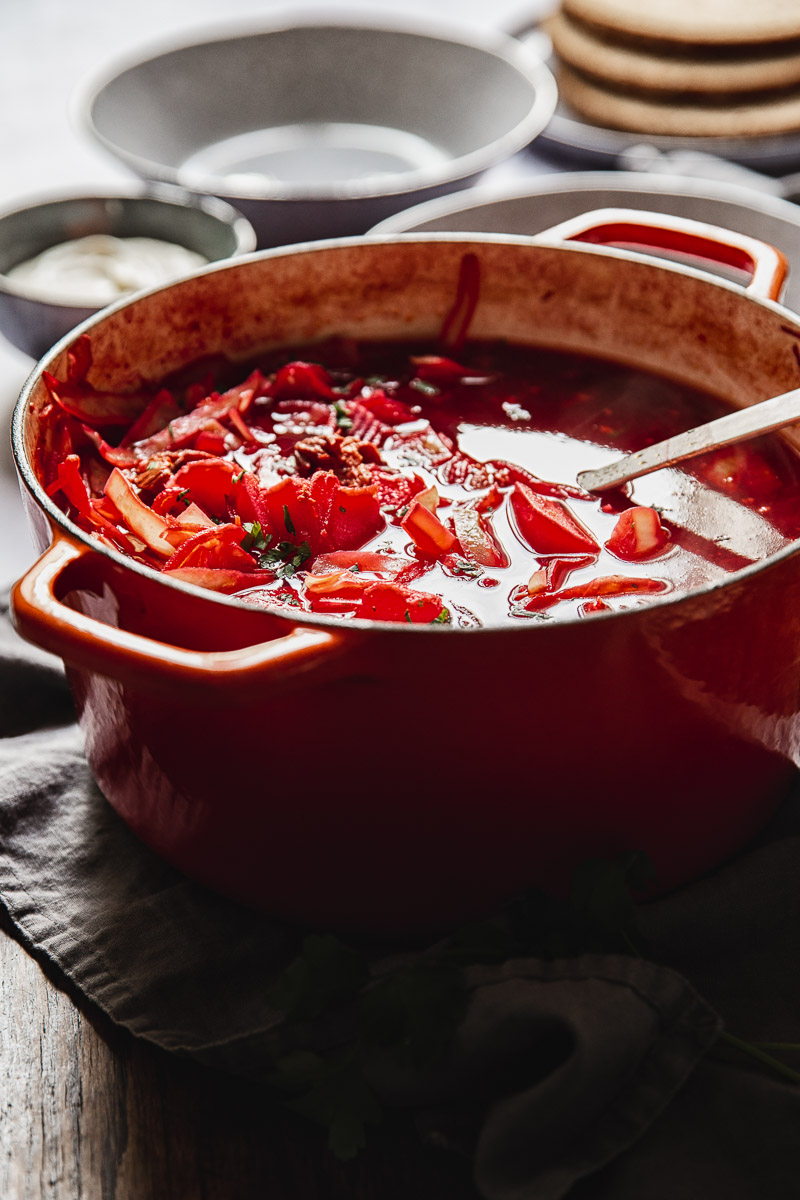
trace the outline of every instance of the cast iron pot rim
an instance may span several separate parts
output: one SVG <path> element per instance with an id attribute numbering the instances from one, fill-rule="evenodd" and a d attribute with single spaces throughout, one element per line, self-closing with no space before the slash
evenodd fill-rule
<path id="1" fill-rule="evenodd" d="M 95 541 L 91 535 L 72 522 L 45 492 L 25 454 L 23 433 L 28 400 L 43 371 L 78 338 L 106 318 L 151 295 L 177 285 L 166 284 L 109 305 L 70 331 L 37 363 L 24 384 L 14 410 L 11 429 L 12 450 L 19 475 L 38 506 L 51 521 L 95 553 L 106 556 L 117 565 L 173 590 L 238 610 L 260 611 L 285 620 L 290 627 L 313 626 L 344 632 L 351 629 L 400 636 L 439 636 L 446 633 L 472 637 L 514 633 L 519 634 L 577 626 L 590 627 L 598 622 L 636 619 L 652 609 L 679 604 L 686 600 L 712 594 L 758 573 L 776 563 L 800 553 L 800 538 L 752 564 L 727 574 L 724 578 L 684 590 L 655 595 L 639 608 L 593 614 L 590 622 L 577 615 L 552 620 L 520 620 L 519 625 L 485 626 L 465 630 L 443 624 L 435 626 L 374 621 L 304 612 L 294 614 L 284 609 L 253 604 L 239 596 L 220 593 L 178 580 L 164 578 L 163 574 Z M 549 241 L 543 234 L 535 237 L 512 237 L 502 234 L 430 233 L 371 235 L 329 239 L 278 247 L 210 264 L 187 278 L 214 274 L 266 259 L 361 246 L 404 243 L 484 243 L 535 246 L 639 262 L 682 276 L 687 275 L 742 297 L 797 325 L 799 315 L 776 302 L 745 294 L 740 286 L 700 270 L 632 251 L 577 242 Z"/>
<path id="2" fill-rule="evenodd" d="M 480 148 L 450 160 L 443 166 L 429 166 L 396 175 L 397 182 L 377 186 L 369 180 L 297 185 L 266 180 L 263 189 L 244 192 L 226 187 L 225 176 L 211 175 L 194 180 L 192 187 L 206 188 L 209 194 L 244 203 L 287 202 L 340 202 L 370 200 L 412 194 L 429 188 L 451 186 L 475 176 L 530 144 L 544 129 L 554 113 L 557 101 L 557 84 L 548 66 L 517 40 L 498 29 L 481 30 L 443 19 L 411 19 L 398 14 L 379 17 L 357 10 L 335 14 L 310 10 L 295 17 L 285 14 L 271 22 L 254 24 L 252 20 L 198 28 L 193 39 L 176 35 L 143 45 L 138 50 L 118 56 L 78 87 L 69 105 L 74 123 L 86 130 L 107 152 L 144 178 L 182 187 L 177 169 L 125 149 L 96 129 L 93 113 L 94 103 L 103 90 L 124 73 L 177 52 L 199 46 L 302 29 L 342 29 L 379 33 L 397 33 L 469 47 L 505 63 L 533 86 L 534 93 L 530 109 L 511 129 Z"/>

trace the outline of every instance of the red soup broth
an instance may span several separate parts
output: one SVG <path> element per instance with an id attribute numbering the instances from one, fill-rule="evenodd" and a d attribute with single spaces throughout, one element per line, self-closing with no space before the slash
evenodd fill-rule
<path id="1" fill-rule="evenodd" d="M 102 542 L 174 578 L 291 611 L 469 629 L 594 615 L 627 609 L 716 580 L 776 551 L 800 535 L 800 462 L 786 442 L 774 436 L 704 455 L 677 469 L 661 470 L 625 488 L 594 497 L 576 485 L 577 474 L 725 413 L 719 400 L 666 379 L 603 360 L 506 344 L 467 343 L 452 360 L 431 346 L 339 340 L 267 355 L 248 371 L 224 362 L 164 381 L 164 387 L 133 396 L 100 395 L 86 381 L 92 350 L 86 337 L 75 343 L 66 380 L 45 376 L 51 395 L 38 457 L 45 488 L 71 519 Z"/>

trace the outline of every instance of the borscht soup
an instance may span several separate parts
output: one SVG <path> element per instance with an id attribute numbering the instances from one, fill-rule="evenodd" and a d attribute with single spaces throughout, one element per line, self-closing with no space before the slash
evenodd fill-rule
<path id="1" fill-rule="evenodd" d="M 92 343 L 84 336 L 73 345 L 65 379 L 44 375 L 50 395 L 37 454 L 39 474 L 49 495 L 77 525 L 100 542 L 169 577 L 288 612 L 467 629 L 548 621 L 620 611 L 718 580 L 775 552 L 800 535 L 800 462 L 786 442 L 775 436 L 713 452 L 611 492 L 593 496 L 576 485 L 576 474 L 724 414 L 724 404 L 708 395 L 658 376 L 599 359 L 503 343 L 467 342 L 449 357 L 436 345 L 340 340 L 268 353 L 246 367 L 216 360 L 162 381 L 164 386 L 133 394 L 101 394 L 88 383 Z"/>

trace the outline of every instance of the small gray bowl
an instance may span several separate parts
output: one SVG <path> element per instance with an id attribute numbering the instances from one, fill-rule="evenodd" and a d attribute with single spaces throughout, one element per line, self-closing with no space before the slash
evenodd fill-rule
<path id="1" fill-rule="evenodd" d="M 530 143 L 546 127 L 558 98 L 552 74 L 532 52 L 504 34 L 430 24 L 377 24 L 309 16 L 259 29 L 231 29 L 192 44 L 154 48 L 148 56 L 117 63 L 83 86 L 74 103 L 75 116 L 102 145 L 141 177 L 171 183 L 228 199 L 252 221 L 262 247 L 362 233 L 388 215 L 412 204 L 470 185 L 485 170 Z"/>
<path id="2" fill-rule="evenodd" d="M 210 197 L 196 197 L 174 188 L 155 187 L 123 194 L 50 196 L 20 202 L 12 209 L 0 214 L 0 331 L 11 344 L 37 360 L 63 335 L 104 306 L 89 307 L 41 299 L 7 277 L 5 273 L 54 245 L 93 234 L 107 234 L 118 237 L 147 237 L 175 243 L 197 252 L 211 262 L 254 251 L 256 236 L 249 222 L 227 203 Z"/>

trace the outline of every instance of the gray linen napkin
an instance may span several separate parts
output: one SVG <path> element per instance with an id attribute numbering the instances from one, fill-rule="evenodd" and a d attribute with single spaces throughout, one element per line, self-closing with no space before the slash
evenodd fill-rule
<path id="1" fill-rule="evenodd" d="M 800 1090 L 756 1070 L 744 1059 L 729 1063 L 706 1057 L 721 1027 L 714 1008 L 697 994 L 692 980 L 743 1036 L 800 1041 L 800 797 L 788 803 L 771 840 L 708 880 L 642 909 L 644 934 L 659 963 L 620 955 L 589 955 L 552 962 L 529 958 L 462 968 L 467 1001 L 463 1019 L 444 1058 L 424 1068 L 407 1066 L 375 1050 L 363 1069 L 383 1105 L 411 1110 L 428 1141 L 473 1155 L 476 1186 L 488 1200 L 556 1200 L 561 1197 L 613 1197 L 617 1200 L 770 1197 L 796 1195 Z M 293 1049 L 340 1050 L 352 1032 L 352 1011 L 336 1024 L 324 1019 L 290 1027 L 267 999 L 268 987 L 298 949 L 298 930 L 227 901 L 194 884 L 159 860 L 129 833 L 100 795 L 88 771 L 60 665 L 19 642 L 8 625 L 7 606 L 0 603 L 0 898 L 20 931 L 117 1023 L 168 1050 L 191 1055 L 207 1065 L 265 1079 L 277 1055 Z M 415 954 L 371 948 L 371 973 L 379 978 Z"/>

